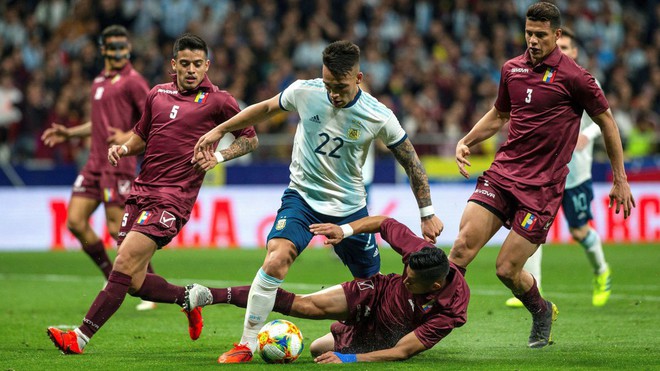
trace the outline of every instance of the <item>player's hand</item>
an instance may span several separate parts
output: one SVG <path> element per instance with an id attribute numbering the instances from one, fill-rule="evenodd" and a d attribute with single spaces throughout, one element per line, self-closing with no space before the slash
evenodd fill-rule
<path id="1" fill-rule="evenodd" d="M 315 235 L 323 235 L 327 237 L 327 240 L 323 243 L 330 245 L 335 245 L 342 241 L 344 234 L 342 229 L 338 225 L 330 223 L 324 223 L 320 224 L 314 224 L 310 225 L 310 231 Z"/>
<path id="2" fill-rule="evenodd" d="M 209 131 L 201 137 L 199 139 L 194 148 L 194 155 L 192 159 L 191 158 L 191 163 L 196 162 L 196 153 L 202 153 L 204 157 L 209 160 L 214 157 L 213 152 L 213 148 L 214 144 L 218 142 L 225 134 L 220 130 L 219 126 Z"/>
<path id="3" fill-rule="evenodd" d="M 108 150 L 108 159 L 109 163 L 113 166 L 117 166 L 118 163 L 120 158 L 125 154 L 124 151 L 120 145 L 112 145 Z"/>
<path id="4" fill-rule="evenodd" d="M 117 144 L 126 143 L 132 134 L 132 132 L 131 131 L 125 132 L 118 128 L 112 127 L 108 127 L 109 135 L 107 139 L 107 144 Z"/>
<path id="5" fill-rule="evenodd" d="M 472 166 L 468 159 L 470 155 L 470 148 L 461 142 L 463 141 L 459 141 L 456 148 L 456 161 L 460 174 L 465 178 L 469 180 L 470 176 L 465 167 L 466 166 Z"/>
<path id="6" fill-rule="evenodd" d="M 61 143 L 67 140 L 69 137 L 68 129 L 63 125 L 55 123 L 52 123 L 50 128 L 46 129 L 42 135 L 41 138 L 45 145 L 52 147 L 57 144 Z"/>
<path id="7" fill-rule="evenodd" d="M 434 244 L 436 243 L 436 237 L 440 235 L 444 228 L 443 222 L 435 215 L 433 215 L 429 218 L 424 218 L 421 223 L 422 234 L 425 239 L 426 240 Z"/>
<path id="8" fill-rule="evenodd" d="M 218 164 L 217 159 L 212 155 L 210 160 L 206 158 L 202 152 L 196 152 L 194 155 L 194 167 L 197 171 L 201 171 L 206 172 L 212 169 Z"/>
<path id="9" fill-rule="evenodd" d="M 579 134 L 576 146 L 575 151 L 580 151 L 584 149 L 587 145 L 589 143 L 589 139 L 586 135 L 582 134 Z"/>
<path id="10" fill-rule="evenodd" d="M 339 363 L 343 363 L 336 354 L 332 351 L 328 351 L 315 358 L 314 357 L 314 362 L 317 363 L 322 364 Z"/>
<path id="11" fill-rule="evenodd" d="M 609 205 L 610 209 L 613 205 L 616 205 L 615 212 L 617 215 L 620 211 L 621 207 L 623 207 L 624 219 L 625 219 L 629 216 L 631 212 L 633 207 L 636 207 L 635 201 L 627 181 L 619 182 L 614 181 L 613 185 L 609 194 L 609 198 L 610 200 Z"/>

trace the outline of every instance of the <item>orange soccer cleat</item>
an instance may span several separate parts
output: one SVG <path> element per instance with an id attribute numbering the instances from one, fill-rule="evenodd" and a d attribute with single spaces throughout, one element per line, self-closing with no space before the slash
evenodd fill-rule
<path id="1" fill-rule="evenodd" d="M 244 363 L 252 361 L 253 356 L 252 352 L 249 347 L 245 344 L 237 344 L 235 343 L 233 348 L 221 355 L 218 359 L 218 363 Z"/>
<path id="2" fill-rule="evenodd" d="M 64 354 L 82 354 L 84 347 L 87 343 L 86 339 L 80 338 L 77 333 L 73 330 L 63 331 L 54 327 L 48 327 L 47 333 L 55 346 Z"/>
<path id="3" fill-rule="evenodd" d="M 190 311 L 182 308 L 182 312 L 187 316 L 188 320 L 188 328 L 190 337 L 193 341 L 198 339 L 201 334 L 203 326 L 203 320 L 201 312 L 203 307 L 197 307 Z"/>

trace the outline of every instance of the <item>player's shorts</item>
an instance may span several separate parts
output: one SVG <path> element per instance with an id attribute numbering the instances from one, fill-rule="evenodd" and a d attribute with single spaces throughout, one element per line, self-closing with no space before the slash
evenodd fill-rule
<path id="1" fill-rule="evenodd" d="M 314 211 L 295 190 L 286 189 L 282 197 L 282 203 L 267 239 L 283 238 L 292 242 L 300 255 L 314 236 L 309 230 L 310 224 L 323 223 L 345 224 L 369 215 L 366 206 L 355 213 L 344 217 L 337 217 L 325 215 Z M 354 277 L 369 277 L 379 272 L 380 268 L 380 256 L 374 234 L 363 233 L 352 236 L 341 241 L 334 249 L 336 253 L 342 261 L 350 270 Z"/>
<path id="2" fill-rule="evenodd" d="M 561 204 L 564 187 L 564 182 L 559 182 L 553 185 L 545 186 L 534 186 L 511 182 L 498 181 L 489 176 L 488 171 L 477 179 L 476 188 L 468 201 L 477 203 L 490 211 L 503 221 L 505 227 L 511 229 L 532 243 L 541 244 L 545 242 L 547 235 Z"/>
<path id="3" fill-rule="evenodd" d="M 594 198 L 592 180 L 590 179 L 573 188 L 566 189 L 562 199 L 562 203 L 564 214 L 570 228 L 578 228 L 588 224 L 589 221 L 593 219 L 591 208 L 591 204 Z"/>
<path id="4" fill-rule="evenodd" d="M 167 245 L 179 232 L 188 221 L 181 215 L 187 215 L 176 203 L 163 198 L 148 197 L 132 195 L 127 199 L 125 207 L 125 212 L 118 236 L 118 246 L 122 243 L 129 231 L 139 232 L 147 236 L 155 242 L 159 249 Z"/>
<path id="5" fill-rule="evenodd" d="M 132 183 L 135 177 L 135 174 L 128 174 L 101 172 L 93 172 L 84 167 L 77 177 L 74 183 L 72 191 L 72 196 L 77 196 L 96 200 L 106 205 L 119 206 L 123 206 L 130 193 Z"/>

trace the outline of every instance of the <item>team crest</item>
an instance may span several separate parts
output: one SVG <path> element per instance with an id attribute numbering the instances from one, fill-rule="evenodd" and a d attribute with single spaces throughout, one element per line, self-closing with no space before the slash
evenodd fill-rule
<path id="1" fill-rule="evenodd" d="M 355 128 L 350 128 L 348 131 L 348 138 L 352 140 L 356 140 L 359 139 L 361 133 L 359 132 L 361 131 Z"/>
<path id="2" fill-rule="evenodd" d="M 111 202 L 115 201 L 115 194 L 113 189 L 111 188 L 104 188 L 104 201 L 107 202 Z"/>
<path id="3" fill-rule="evenodd" d="M 357 284 L 360 291 L 363 291 L 369 289 L 374 289 L 374 283 L 370 280 L 365 280 L 363 281 L 357 281 Z"/>
<path id="4" fill-rule="evenodd" d="M 160 218 L 160 223 L 166 226 L 166 227 L 171 228 L 176 220 L 176 218 L 174 215 L 167 211 L 163 211 Z"/>
<path id="5" fill-rule="evenodd" d="M 435 301 L 433 298 L 432 300 L 428 302 L 423 305 L 422 306 L 422 310 L 425 314 L 426 313 L 431 310 Z"/>
<path id="6" fill-rule="evenodd" d="M 527 213 L 521 224 L 522 228 L 526 230 L 531 230 L 535 223 L 537 222 L 538 218 L 534 215 L 531 213 Z"/>
<path id="7" fill-rule="evenodd" d="M 119 180 L 117 183 L 119 194 L 124 195 L 128 194 L 130 192 L 131 186 L 131 181 L 129 180 Z"/>
<path id="8" fill-rule="evenodd" d="M 286 218 L 282 218 L 278 220 L 275 227 L 276 230 L 281 230 L 285 228 L 286 224 Z"/>
<path id="9" fill-rule="evenodd" d="M 121 76 L 118 74 L 114 76 L 111 80 L 111 84 L 115 84 L 117 82 L 121 79 Z"/>
<path id="10" fill-rule="evenodd" d="M 144 225 L 148 221 L 152 214 L 150 211 L 143 211 L 140 215 L 136 221 L 136 223 L 140 225 Z"/>

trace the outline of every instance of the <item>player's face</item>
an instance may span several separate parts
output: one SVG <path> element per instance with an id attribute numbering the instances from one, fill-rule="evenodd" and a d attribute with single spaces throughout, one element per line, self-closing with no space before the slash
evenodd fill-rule
<path id="1" fill-rule="evenodd" d="M 422 282 L 417 276 L 415 271 L 409 267 L 406 267 L 406 277 L 403 281 L 407 290 L 414 294 L 425 294 L 431 292 L 434 288 L 434 283 L 430 284 Z"/>
<path id="2" fill-rule="evenodd" d="M 569 57 L 574 60 L 576 60 L 578 55 L 578 51 L 577 47 L 574 46 L 572 41 L 570 37 L 564 36 L 563 36 L 558 39 L 556 43 L 558 47 L 559 47 L 563 54 Z"/>
<path id="3" fill-rule="evenodd" d="M 363 76 L 362 72 L 359 72 L 359 66 L 356 65 L 351 72 L 344 76 L 335 76 L 330 70 L 323 66 L 322 75 L 325 86 L 333 106 L 337 108 L 342 108 L 351 102 L 357 94 L 358 90 L 358 84 L 360 84 Z"/>
<path id="4" fill-rule="evenodd" d="M 560 29 L 553 30 L 550 25 L 550 21 L 532 21 L 527 18 L 525 28 L 525 36 L 530 57 L 534 65 L 543 60 L 547 55 L 551 53 L 556 46 L 556 43 L 562 33 Z"/>
<path id="5" fill-rule="evenodd" d="M 101 53 L 105 59 L 106 67 L 112 70 L 118 70 L 123 68 L 128 63 L 131 49 L 131 46 L 126 37 L 122 36 L 112 36 L 105 38 L 101 47 Z"/>
<path id="6" fill-rule="evenodd" d="M 204 50 L 190 50 L 187 49 L 178 51 L 176 59 L 171 60 L 172 68 L 176 74 L 177 82 L 179 90 L 188 90 L 196 88 L 202 81 L 209 67 L 210 63 Z"/>

